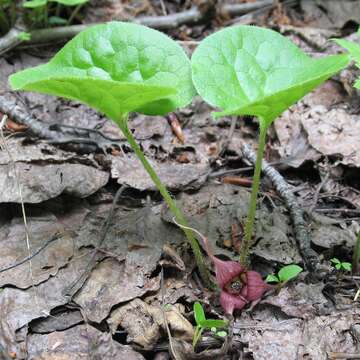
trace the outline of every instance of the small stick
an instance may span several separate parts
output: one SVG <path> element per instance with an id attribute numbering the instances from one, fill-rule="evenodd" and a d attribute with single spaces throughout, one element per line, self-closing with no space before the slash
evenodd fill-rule
<path id="1" fill-rule="evenodd" d="M 37 255 L 51 243 L 56 240 L 60 239 L 59 234 L 56 234 L 44 243 L 40 248 L 35 251 L 29 256 L 9 266 L 2 268 L 0 268 L 0 273 L 7 271 L 19 266 L 32 259 Z"/>
<path id="2" fill-rule="evenodd" d="M 330 360 L 343 359 L 360 359 L 360 353 L 351 353 L 333 352 L 328 352 L 328 355 Z"/>

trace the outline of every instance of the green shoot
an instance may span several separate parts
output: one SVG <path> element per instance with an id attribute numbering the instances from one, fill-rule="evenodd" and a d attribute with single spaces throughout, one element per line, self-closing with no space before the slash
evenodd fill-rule
<path id="1" fill-rule="evenodd" d="M 27 9 L 31 10 L 30 14 L 26 14 L 26 18 L 30 19 L 32 23 L 32 27 L 38 27 L 50 25 L 70 25 L 73 21 L 76 16 L 83 5 L 89 1 L 87 0 L 28 0 L 23 3 L 23 7 Z M 67 20 L 59 16 L 60 6 L 74 7 L 74 9 Z M 52 12 L 53 7 L 51 7 L 51 3 L 56 3 L 55 13 L 53 16 L 49 16 L 49 12 Z"/>
<path id="2" fill-rule="evenodd" d="M 215 117 L 227 115 L 252 115 L 258 118 L 260 126 L 259 142 L 249 210 L 245 226 L 245 233 L 240 254 L 240 263 L 245 266 L 249 266 L 249 252 L 253 242 L 253 233 L 256 211 L 256 205 L 260 182 L 261 168 L 266 141 L 267 130 L 274 120 L 290 106 L 348 64 L 349 56 L 343 54 L 315 59 L 308 56 L 290 41 L 275 31 L 254 26 L 247 26 L 242 25 L 227 28 L 211 35 L 201 42 L 192 57 L 192 71 L 194 84 L 199 94 L 210 104 L 224 110 L 215 114 Z"/>
<path id="3" fill-rule="evenodd" d="M 352 270 L 352 264 L 349 262 L 342 262 L 338 259 L 337 258 L 334 258 L 330 259 L 331 262 L 336 269 L 336 270 L 340 271 L 344 271 L 351 272 Z"/>
<path id="4" fill-rule="evenodd" d="M 228 321 L 224 320 L 206 319 L 205 313 L 202 306 L 199 302 L 195 302 L 193 308 L 194 312 L 194 316 L 196 324 L 193 340 L 193 348 L 195 348 L 201 337 L 204 330 L 208 329 L 220 337 L 226 337 L 227 333 L 222 330 L 218 331 L 218 329 L 223 329 L 228 327 Z"/>
<path id="5" fill-rule="evenodd" d="M 283 284 L 287 282 L 292 279 L 296 278 L 303 270 L 300 266 L 293 264 L 292 265 L 288 265 L 281 268 L 278 273 L 277 275 L 271 274 L 270 274 L 266 277 L 265 281 L 269 283 L 279 283 Z"/>
<path id="6" fill-rule="evenodd" d="M 80 101 L 104 113 L 118 125 L 171 210 L 179 224 L 184 226 L 184 232 L 191 246 L 201 275 L 206 285 L 211 286 L 207 269 L 204 263 L 200 248 L 191 230 L 187 229 L 186 219 L 145 157 L 128 126 L 128 114 L 133 111 L 149 115 L 162 115 L 190 103 L 195 93 L 191 78 L 190 61 L 181 47 L 174 41 L 165 35 L 155 30 L 131 23 L 112 22 L 91 27 L 76 36 L 46 64 L 19 72 L 10 76 L 10 84 L 14 90 L 22 90 L 35 91 Z"/>

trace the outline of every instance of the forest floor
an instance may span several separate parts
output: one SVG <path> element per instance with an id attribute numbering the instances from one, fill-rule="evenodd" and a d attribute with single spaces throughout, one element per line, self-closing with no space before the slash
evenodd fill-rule
<path id="1" fill-rule="evenodd" d="M 0 57 L 0 113 L 10 116 L 1 137 L 0 161 L 0 359 L 169 359 L 169 337 L 163 319 L 165 303 L 172 344 L 179 359 L 220 359 L 291 360 L 360 359 L 360 307 L 355 295 L 359 289 L 360 275 L 335 270 L 330 258 L 351 262 L 357 235 L 360 230 L 360 133 L 359 96 L 351 84 L 359 73 L 354 65 L 326 82 L 289 109 L 271 126 L 266 147 L 266 160 L 281 173 L 304 212 L 312 247 L 318 254 L 323 274 L 319 277 L 306 271 L 278 291 L 265 296 L 259 304 L 235 314 L 231 343 L 205 332 L 195 353 L 191 345 L 194 329 L 193 303 L 200 300 L 210 318 L 224 318 L 217 294 L 205 288 L 197 275 L 193 258 L 181 231 L 172 222 L 172 217 L 116 125 L 97 112 L 80 103 L 39 94 L 10 92 L 8 76 L 18 70 L 46 62 L 63 45 L 55 44 L 30 45 L 12 49 Z M 189 219 L 190 225 L 208 237 L 218 255 L 237 260 L 250 196 L 252 164 L 242 153 L 244 142 L 256 150 L 258 124 L 252 117 L 212 119 L 210 107 L 197 98 L 193 103 L 170 117 L 133 115 L 129 123 L 134 135 Z M 309 54 L 315 57 L 342 52 L 330 38 L 340 37 L 360 42 L 355 33 L 360 22 L 360 8 L 357 1 L 303 0 L 261 6 L 244 14 L 232 15 L 230 9 L 240 1 L 222 1 L 217 4 L 228 11 L 210 12 L 211 1 L 115 1 L 92 1 L 81 10 L 83 24 L 113 20 L 130 20 L 178 16 L 192 8 L 207 12 L 202 20 L 162 30 L 180 42 L 190 54 L 202 38 L 221 28 L 236 24 L 252 24 L 274 29 L 287 36 Z M 270 180 L 263 176 L 257 216 L 256 241 L 251 253 L 252 267 L 265 276 L 288 264 L 305 264 L 296 240 L 288 208 Z M 174 119 L 180 123 L 183 139 L 175 132 Z M 21 202 L 25 206 L 26 224 L 25 228 Z M 120 199 L 114 199 L 120 187 Z"/>

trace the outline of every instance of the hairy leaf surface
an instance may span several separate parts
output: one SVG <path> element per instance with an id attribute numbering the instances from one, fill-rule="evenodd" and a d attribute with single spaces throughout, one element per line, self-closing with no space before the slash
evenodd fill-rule
<path id="1" fill-rule="evenodd" d="M 210 104 L 223 110 L 215 116 L 230 115 L 254 115 L 265 121 L 266 126 L 289 107 L 325 80 L 346 66 L 350 60 L 348 55 L 336 55 L 318 59 L 314 59 L 308 56 L 290 41 L 275 31 L 257 27 L 244 25 L 227 28 L 207 37 L 199 46 L 194 53 L 192 59 L 192 75 L 195 86 L 200 95 Z"/>
<path id="2" fill-rule="evenodd" d="M 136 111 L 148 114 L 164 114 L 177 108 L 186 105 L 191 101 L 195 91 L 191 81 L 191 75 L 190 62 L 183 50 L 177 43 L 165 35 L 155 30 L 140 25 L 120 22 L 113 22 L 94 26 L 82 32 L 69 42 L 46 64 L 19 72 L 10 77 L 10 84 L 14 90 L 27 90 L 50 94 L 78 100 L 101 111 L 114 120 L 118 120 L 125 114 L 131 111 Z"/>

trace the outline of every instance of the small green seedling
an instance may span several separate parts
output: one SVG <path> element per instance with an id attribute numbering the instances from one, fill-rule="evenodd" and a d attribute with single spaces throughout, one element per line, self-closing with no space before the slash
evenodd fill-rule
<path id="1" fill-rule="evenodd" d="M 216 327 L 212 327 L 211 330 L 212 333 L 216 336 L 224 338 L 227 336 L 227 332 L 223 330 L 218 331 Z"/>
<path id="2" fill-rule="evenodd" d="M 32 23 L 32 27 L 38 27 L 42 25 L 44 26 L 51 25 L 67 25 L 71 24 L 73 20 L 76 16 L 80 9 L 89 0 L 28 0 L 23 3 L 23 7 L 32 11 L 32 13 L 28 14 L 27 18 L 29 18 Z M 72 10 L 68 20 L 65 19 L 59 16 L 61 6 L 74 7 L 74 10 Z M 54 8 L 50 5 L 55 2 L 56 6 Z M 52 12 L 53 16 L 49 16 Z"/>
<path id="3" fill-rule="evenodd" d="M 18 35 L 18 39 L 22 41 L 27 41 L 31 40 L 31 34 L 27 32 L 20 32 Z"/>
<path id="4" fill-rule="evenodd" d="M 191 78 L 190 61 L 182 48 L 174 41 L 160 32 L 137 24 L 118 22 L 111 22 L 106 24 L 96 25 L 82 32 L 70 41 L 46 64 L 25 70 L 10 76 L 10 84 L 14 90 L 22 90 L 35 91 L 80 101 L 104 113 L 119 126 L 134 151 L 175 216 L 177 222 L 181 225 L 193 250 L 200 273 L 207 286 L 211 286 L 198 242 L 188 228 L 186 219 L 146 158 L 128 126 L 128 116 L 130 112 L 138 112 L 149 115 L 162 115 L 190 103 L 195 93 Z"/>
<path id="5" fill-rule="evenodd" d="M 23 7 L 28 8 L 36 8 L 41 7 L 46 5 L 50 2 L 54 2 L 67 6 L 74 6 L 81 5 L 89 1 L 87 0 L 29 0 L 23 3 Z"/>
<path id="6" fill-rule="evenodd" d="M 215 117 L 227 115 L 252 115 L 258 117 L 260 128 L 260 134 L 250 204 L 240 256 L 240 263 L 248 267 L 249 251 L 253 241 L 253 233 L 263 154 L 264 153 L 267 130 L 274 120 L 290 106 L 334 74 L 346 67 L 349 61 L 349 56 L 344 54 L 324 57 L 316 59 L 311 58 L 285 37 L 274 31 L 254 26 L 241 25 L 227 28 L 213 34 L 202 41 L 192 56 L 192 72 L 194 84 L 199 94 L 210 104 L 221 109 L 221 112 L 215 113 Z"/>
<path id="7" fill-rule="evenodd" d="M 217 330 L 219 329 L 223 329 L 228 327 L 228 321 L 224 320 L 210 319 L 206 319 L 205 313 L 202 306 L 199 302 L 195 302 L 193 307 L 194 311 L 194 316 L 196 324 L 193 340 L 193 347 L 195 348 L 197 343 L 201 338 L 202 334 L 204 330 L 209 329 L 216 335 L 220 337 L 226 337 L 227 333 L 223 330 Z"/>
<path id="8" fill-rule="evenodd" d="M 287 282 L 292 279 L 296 278 L 303 270 L 300 266 L 293 264 L 292 265 L 288 265 L 281 268 L 278 273 L 277 275 L 271 274 L 270 274 L 266 277 L 265 281 L 269 283 L 279 283 L 283 284 Z"/>
<path id="9" fill-rule="evenodd" d="M 334 267 L 339 271 L 346 271 L 351 272 L 352 270 L 352 264 L 349 262 L 341 262 L 339 259 L 335 258 L 330 259 L 330 260 Z"/>

